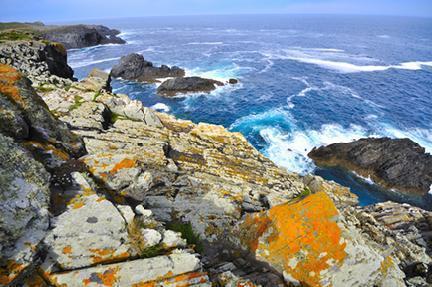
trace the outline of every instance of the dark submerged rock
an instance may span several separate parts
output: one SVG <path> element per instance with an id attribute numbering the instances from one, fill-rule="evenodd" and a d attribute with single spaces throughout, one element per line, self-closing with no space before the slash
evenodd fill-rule
<path id="1" fill-rule="evenodd" d="M 375 182 L 389 189 L 396 189 L 404 193 L 427 194 L 431 188 L 432 182 L 432 155 L 425 152 L 425 149 L 416 143 L 408 139 L 371 138 L 357 140 L 351 143 L 338 143 L 329 145 L 324 147 L 314 148 L 308 155 L 320 166 L 338 166 L 355 172 L 366 177 L 370 176 Z"/>
<path id="2" fill-rule="evenodd" d="M 146 61 L 142 55 L 135 53 L 133 53 L 126 56 L 122 57 L 119 63 L 112 68 L 111 74 L 113 77 L 122 78 L 128 80 L 143 82 L 150 82 L 154 81 L 158 78 L 175 77 L 183 77 L 185 74 L 184 70 L 176 66 L 170 67 L 163 65 L 160 67 L 155 67 L 152 62 Z"/>
<path id="3" fill-rule="evenodd" d="M 237 84 L 239 81 L 236 79 L 232 78 L 228 80 L 228 83 L 234 85 L 232 84 Z"/>
<path id="4" fill-rule="evenodd" d="M 179 78 L 169 79 L 165 81 L 158 87 L 157 92 L 158 94 L 169 97 L 174 96 L 177 94 L 182 93 L 201 92 L 208 93 L 216 89 L 217 86 L 223 86 L 223 83 L 215 80 L 202 78 L 198 77 L 185 77 Z"/>

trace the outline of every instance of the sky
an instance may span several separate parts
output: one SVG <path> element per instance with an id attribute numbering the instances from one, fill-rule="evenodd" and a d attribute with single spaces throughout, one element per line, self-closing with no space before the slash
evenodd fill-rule
<path id="1" fill-rule="evenodd" d="M 288 14 L 293 13 L 300 14 L 351 14 L 411 16 L 432 17 L 432 0 L 0 0 L 0 22 L 9 21 L 31 21 L 60 22 L 97 19 L 152 16 L 189 15 L 224 14 L 264 14 L 279 13 Z"/>

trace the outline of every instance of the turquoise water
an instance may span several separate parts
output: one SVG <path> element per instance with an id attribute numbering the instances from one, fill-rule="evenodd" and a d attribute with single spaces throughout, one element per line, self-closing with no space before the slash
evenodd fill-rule
<path id="1" fill-rule="evenodd" d="M 231 130 L 243 133 L 254 146 L 280 166 L 302 174 L 313 172 L 351 187 L 359 196 L 363 205 L 390 199 L 413 202 L 422 206 L 430 204 L 428 198 L 407 198 L 392 192 L 382 192 L 367 181 L 342 171 L 318 169 L 306 155 L 313 147 L 336 142 L 346 142 L 370 136 L 408 137 L 425 147 L 429 153 L 432 148 L 432 19 L 424 18 L 345 16 L 257 15 L 253 16 L 221 16 L 161 17 L 109 20 L 100 22 L 122 31 L 121 36 L 129 43 L 125 45 L 108 45 L 69 51 L 69 62 L 79 78 L 83 77 L 93 68 L 97 67 L 108 71 L 122 56 L 132 52 L 142 53 L 146 59 L 157 64 L 177 65 L 186 69 L 187 74 L 219 79 L 238 78 L 241 84 L 221 88 L 208 95 L 195 94 L 168 100 L 156 95 L 157 84 L 147 85 L 117 80 L 113 82 L 115 92 L 128 94 L 133 98 L 141 100 L 144 104 L 196 122 L 206 122 L 223 125 Z"/>

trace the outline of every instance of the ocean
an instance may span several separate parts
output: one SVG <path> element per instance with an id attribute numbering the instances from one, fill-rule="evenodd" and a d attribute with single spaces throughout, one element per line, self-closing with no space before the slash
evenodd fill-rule
<path id="1" fill-rule="evenodd" d="M 428 152 L 432 152 L 432 19 L 382 16 L 288 15 L 232 15 L 222 16 L 154 17 L 89 21 L 121 30 L 120 36 L 127 41 L 127 45 L 105 45 L 69 51 L 69 64 L 74 68 L 76 77 L 83 79 L 93 67 L 108 71 L 126 54 L 136 52 L 155 64 L 177 65 L 185 69 L 187 74 L 222 80 L 233 78 L 239 79 L 239 84 L 219 88 L 210 94 L 193 94 L 170 99 L 156 95 L 157 84 L 143 84 L 114 79 L 113 84 L 115 93 L 124 93 L 148 106 L 194 122 L 205 122 L 222 125 L 233 131 L 241 132 L 255 147 L 281 167 L 303 174 L 314 173 L 349 187 L 359 196 L 361 206 L 391 200 L 413 203 L 430 209 L 431 198 L 407 197 L 392 191 L 382 191 L 371 181 L 342 170 L 317 168 L 307 155 L 311 148 L 336 142 L 346 142 L 365 137 L 409 138 L 423 146 Z"/>

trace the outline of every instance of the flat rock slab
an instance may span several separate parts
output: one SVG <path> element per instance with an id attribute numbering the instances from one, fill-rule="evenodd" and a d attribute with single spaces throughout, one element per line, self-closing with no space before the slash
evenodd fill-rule
<path id="1" fill-rule="evenodd" d="M 76 190 L 76 195 L 70 200 L 66 211 L 57 217 L 53 219 L 52 225 L 54 226 L 44 241 L 49 248 L 48 253 L 49 257 L 53 258 L 62 269 L 69 270 L 93 265 L 98 263 L 122 259 L 126 259 L 136 254 L 135 249 L 131 246 L 127 230 L 127 224 L 117 208 L 108 200 L 98 195 L 92 190 L 90 186 L 83 184 L 80 190 Z"/>
<path id="2" fill-rule="evenodd" d="M 65 286 L 69 287 L 80 286 L 117 286 L 121 287 L 136 286 L 194 286 L 198 283 L 203 284 L 199 286 L 212 286 L 208 283 L 208 279 L 205 274 L 201 273 L 189 274 L 201 269 L 199 261 L 196 255 L 192 254 L 179 252 L 166 256 L 160 256 L 156 257 L 100 266 L 59 274 L 54 274 L 49 277 L 50 282 L 56 286 Z M 184 274 L 184 276 L 176 278 L 185 285 L 175 285 L 175 277 Z M 166 280 L 167 284 L 157 284 Z"/>

